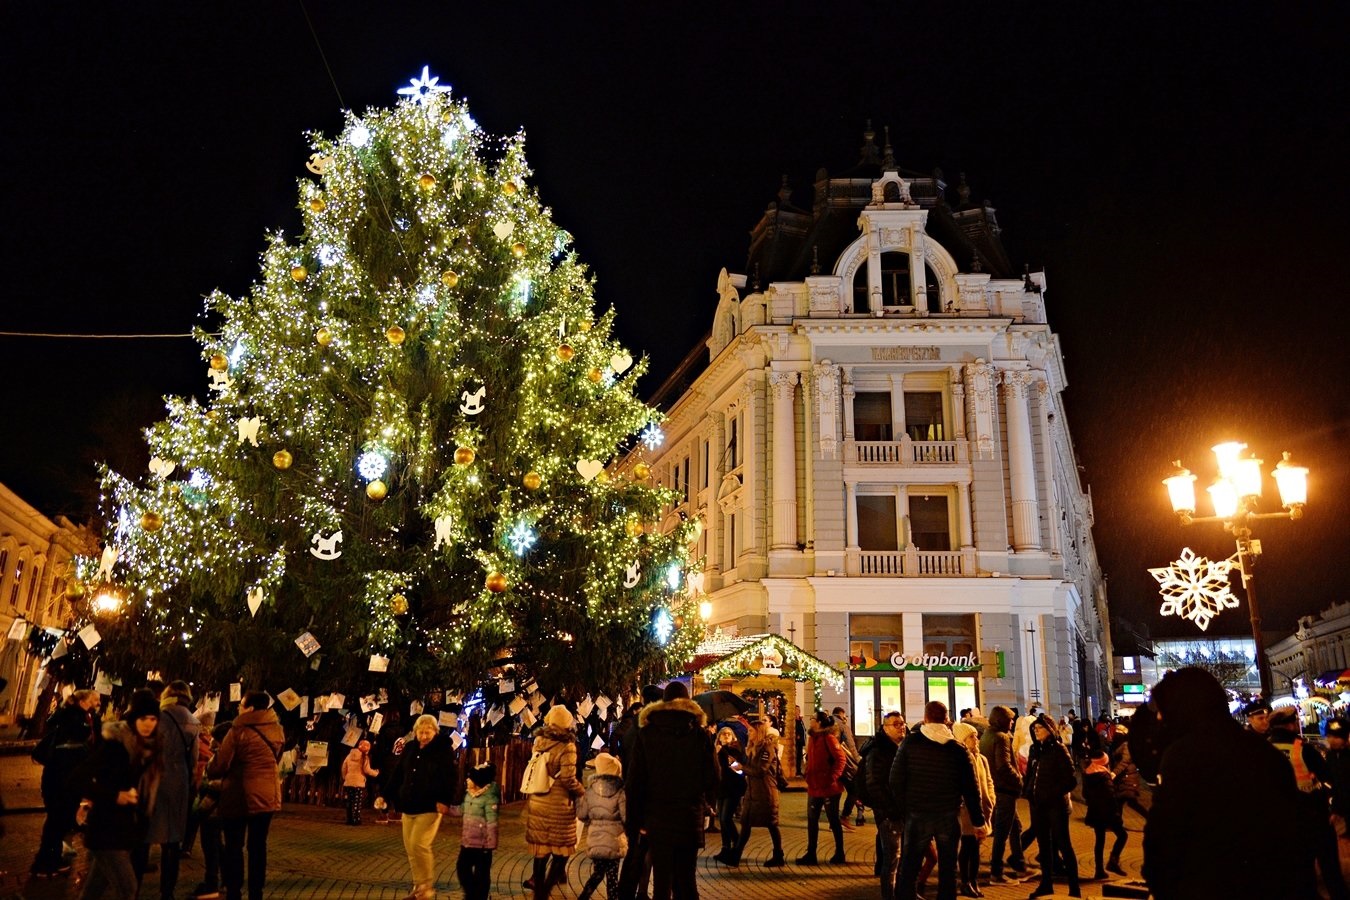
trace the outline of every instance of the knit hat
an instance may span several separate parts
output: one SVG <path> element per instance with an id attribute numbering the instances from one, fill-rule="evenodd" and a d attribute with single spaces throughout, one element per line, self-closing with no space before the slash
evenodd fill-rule
<path id="1" fill-rule="evenodd" d="M 964 722 L 957 722 L 952 727 L 952 732 L 957 742 L 964 745 L 967 739 L 972 736 L 978 736 L 978 729 L 971 725 Z"/>
<path id="2" fill-rule="evenodd" d="M 469 781 L 479 788 L 493 783 L 496 779 L 497 772 L 495 766 L 491 762 L 483 763 L 470 769 L 467 776 Z"/>
<path id="3" fill-rule="evenodd" d="M 622 763 L 617 757 L 605 752 L 601 752 L 594 759 L 595 768 L 597 775 L 608 775 L 618 777 L 622 777 Z"/>
<path id="4" fill-rule="evenodd" d="M 160 704 L 153 692 L 143 689 L 138 689 L 133 693 L 130 704 L 124 716 L 125 721 L 134 723 L 138 719 L 148 716 L 158 718 L 161 713 Z"/>
<path id="5" fill-rule="evenodd" d="M 563 730 L 572 730 L 575 726 L 575 720 L 571 713 L 561 704 L 555 704 L 549 708 L 544 720 L 546 725 Z"/>

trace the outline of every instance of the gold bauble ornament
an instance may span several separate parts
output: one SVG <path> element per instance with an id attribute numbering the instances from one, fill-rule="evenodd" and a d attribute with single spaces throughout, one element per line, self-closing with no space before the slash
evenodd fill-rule
<path id="1" fill-rule="evenodd" d="M 392 612 L 397 616 L 405 615 L 408 612 L 409 606 L 407 598 L 402 594 L 393 594 L 390 599 L 390 604 Z"/>
<path id="2" fill-rule="evenodd" d="M 280 470 L 285 470 L 290 468 L 293 462 L 293 456 L 288 450 L 283 449 L 275 452 L 272 459 L 274 467 Z"/>
<path id="3" fill-rule="evenodd" d="M 147 510 L 142 515 L 140 519 L 140 524 L 143 530 L 153 533 L 159 531 L 163 524 L 163 519 L 161 515 L 154 511 Z"/>
<path id="4" fill-rule="evenodd" d="M 318 344 L 323 347 L 328 347 L 332 340 L 332 333 L 327 327 L 320 327 L 315 333 L 315 339 Z"/>
<path id="5" fill-rule="evenodd" d="M 208 420 L 215 423 L 220 418 L 220 414 L 219 410 L 213 408 L 206 411 L 205 415 Z"/>
<path id="6" fill-rule="evenodd" d="M 423 173 L 418 180 L 418 184 L 425 189 L 429 189 L 434 188 L 437 182 L 435 177 L 429 173 Z"/>
<path id="7" fill-rule="evenodd" d="M 639 537 L 643 532 L 643 527 L 640 521 L 634 519 L 630 519 L 625 524 L 625 531 L 629 537 Z"/>
<path id="8" fill-rule="evenodd" d="M 291 276 L 295 282 L 299 283 L 306 280 L 308 273 L 307 268 L 303 265 L 295 265 L 290 271 Z"/>
<path id="9" fill-rule="evenodd" d="M 499 572 L 492 572 L 486 577 L 485 586 L 490 592 L 497 593 L 501 593 L 507 590 L 508 585 L 508 581 L 505 575 Z"/>
<path id="10" fill-rule="evenodd" d="M 84 584 L 78 581 L 71 581 L 67 586 L 65 590 L 67 598 L 74 600 L 78 600 L 84 596 L 86 592 L 86 588 Z"/>
<path id="11" fill-rule="evenodd" d="M 474 461 L 476 457 L 476 452 L 471 448 L 462 446 L 457 448 L 454 454 L 454 464 L 464 467 L 471 465 Z"/>
<path id="12" fill-rule="evenodd" d="M 542 479 L 538 472 L 530 471 L 523 476 L 522 482 L 525 488 L 532 491 L 538 490 L 542 484 Z"/>
<path id="13" fill-rule="evenodd" d="M 579 330 L 583 333 L 588 333 L 594 325 L 590 320 L 582 320 L 579 324 Z"/>
<path id="14" fill-rule="evenodd" d="M 527 252 L 527 246 L 522 242 L 516 242 L 512 244 L 511 252 L 514 257 L 518 259 L 523 258 Z"/>
<path id="15" fill-rule="evenodd" d="M 649 464 L 640 461 L 636 463 L 633 469 L 634 476 L 640 480 L 647 480 L 651 475 L 651 468 Z"/>
<path id="16" fill-rule="evenodd" d="M 387 496 L 388 488 L 386 484 L 380 478 L 370 482 L 366 487 L 366 493 L 369 499 L 376 501 L 381 501 Z"/>
<path id="17" fill-rule="evenodd" d="M 515 195 L 518 191 L 518 185 L 513 181 L 504 181 L 501 187 L 503 193 L 508 196 Z"/>
<path id="18" fill-rule="evenodd" d="M 568 344 L 562 344 L 557 348 L 556 353 L 559 359 L 565 362 L 569 362 L 575 357 L 575 351 L 573 347 Z"/>
<path id="19" fill-rule="evenodd" d="M 595 481 L 601 484 L 609 484 L 610 478 L 608 471 L 603 469 L 596 475 Z"/>
<path id="20" fill-rule="evenodd" d="M 587 374 L 588 379 L 593 383 L 598 384 L 603 380 L 603 372 L 597 367 L 592 367 Z"/>
<path id="21" fill-rule="evenodd" d="M 388 328 L 386 332 L 386 336 L 390 343 L 396 346 L 402 345 L 406 337 L 406 333 L 403 328 L 397 325 L 393 325 Z"/>
<path id="22" fill-rule="evenodd" d="M 309 202 L 310 209 L 315 212 L 322 212 L 326 207 L 325 201 L 319 197 L 314 197 Z"/>
<path id="23" fill-rule="evenodd" d="M 459 274 L 453 270 L 448 270 L 442 274 L 441 278 L 442 284 L 448 288 L 455 288 L 459 282 Z"/>
<path id="24" fill-rule="evenodd" d="M 210 368 L 217 371 L 225 371 L 228 367 L 229 362 L 227 356 L 223 353 L 217 352 L 212 354 L 209 360 Z"/>

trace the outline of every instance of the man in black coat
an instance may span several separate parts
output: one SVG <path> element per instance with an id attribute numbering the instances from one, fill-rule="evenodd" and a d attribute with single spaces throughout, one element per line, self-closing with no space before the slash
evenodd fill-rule
<path id="1" fill-rule="evenodd" d="M 883 718 L 881 731 L 874 736 L 863 759 L 863 769 L 860 775 L 865 781 L 867 798 L 871 802 L 877 827 L 877 873 L 880 879 L 882 900 L 894 900 L 897 869 L 899 864 L 903 821 L 900 808 L 891 793 L 890 774 L 903 732 L 903 719 L 899 711 L 890 711 Z"/>
<path id="2" fill-rule="evenodd" d="M 1326 787 L 1332 780 L 1325 758 L 1311 742 L 1303 740 L 1300 730 L 1300 720 L 1295 709 L 1286 707 L 1272 713 L 1269 718 L 1268 741 L 1288 758 L 1298 787 L 1300 816 L 1297 825 L 1303 836 L 1302 845 L 1313 854 L 1331 900 L 1350 900 L 1350 895 L 1341 870 L 1337 837 L 1329 816 L 1330 791 Z M 1304 866 L 1303 891 L 1310 896 L 1316 893 L 1315 878 L 1311 866 Z"/>
<path id="3" fill-rule="evenodd" d="M 966 749 L 956 741 L 947 723 L 948 709 L 940 701 L 931 701 L 924 707 L 924 723 L 908 735 L 898 749 L 890 773 L 891 795 L 904 815 L 903 848 L 924 848 L 930 839 L 935 841 L 938 855 L 939 875 L 938 900 L 955 900 L 957 851 L 961 833 L 958 814 L 963 799 L 978 837 L 987 835 L 974 769 Z M 902 855 L 896 897 L 907 898 L 914 897 L 922 852 L 906 852 Z"/>
<path id="4" fill-rule="evenodd" d="M 76 813 L 81 796 L 69 786 L 70 775 L 91 756 L 98 742 L 101 726 L 98 715 L 102 699 L 94 690 L 80 690 L 72 693 L 47 721 L 44 745 L 49 748 L 44 762 L 40 786 L 46 813 L 38 852 L 30 870 L 32 875 L 42 878 L 68 872 L 73 868 L 63 855 L 63 844 L 65 836 L 76 827 Z"/>
<path id="5" fill-rule="evenodd" d="M 1289 863 L 1305 859 L 1293 824 L 1298 814 L 1298 791 L 1289 761 L 1262 737 L 1244 729 L 1228 714 L 1226 693 L 1210 673 L 1189 666 L 1168 674 L 1155 688 L 1151 699 L 1159 717 L 1153 743 L 1160 749 L 1159 780 L 1144 833 L 1143 875 L 1156 900 L 1224 900 L 1235 897 L 1288 897 L 1297 874 Z"/>
<path id="6" fill-rule="evenodd" d="M 704 808 L 715 801 L 719 775 L 711 737 L 705 729 L 706 716 L 699 705 L 690 700 L 687 686 L 674 680 L 665 687 L 662 701 L 646 705 L 639 716 L 639 730 L 633 745 L 625 788 L 630 822 L 648 842 L 652 858 L 652 900 L 697 900 L 696 868 L 699 849 L 704 845 Z"/>

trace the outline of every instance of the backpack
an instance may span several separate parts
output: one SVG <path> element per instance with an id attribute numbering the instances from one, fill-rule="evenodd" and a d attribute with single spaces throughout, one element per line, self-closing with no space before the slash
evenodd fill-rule
<path id="1" fill-rule="evenodd" d="M 547 767 L 548 753 L 543 751 L 534 751 L 531 756 L 525 768 L 521 781 L 520 792 L 525 795 L 540 795 L 547 794 L 551 789 L 555 777 L 549 775 Z"/>
<path id="2" fill-rule="evenodd" d="M 49 726 L 46 733 L 31 752 L 32 761 L 40 765 L 46 765 L 55 746 L 58 729 Z"/>
<path id="3" fill-rule="evenodd" d="M 868 757 L 875 745 L 876 737 L 866 739 L 859 749 L 860 762 L 858 764 L 858 776 L 854 780 L 854 798 L 864 806 L 875 808 L 867 784 L 867 773 Z"/>

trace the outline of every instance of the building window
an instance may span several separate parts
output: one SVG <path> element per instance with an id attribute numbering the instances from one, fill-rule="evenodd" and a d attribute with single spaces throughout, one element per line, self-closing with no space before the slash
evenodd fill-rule
<path id="1" fill-rule="evenodd" d="M 855 440 L 864 441 L 892 441 L 892 419 L 890 392 L 858 392 L 853 400 Z"/>
<path id="2" fill-rule="evenodd" d="M 906 432 L 912 441 L 946 441 L 943 411 L 943 395 L 939 392 L 905 392 L 904 399 Z"/>
<path id="3" fill-rule="evenodd" d="M 731 417 L 729 424 L 728 449 L 727 451 L 731 468 L 735 469 L 738 464 L 738 417 Z"/>
<path id="4" fill-rule="evenodd" d="M 23 566 L 24 560 L 21 558 L 16 561 L 11 595 L 9 599 L 11 606 L 17 606 L 18 599 L 23 575 Z"/>
<path id="5" fill-rule="evenodd" d="M 950 521 L 947 496 L 942 495 L 910 495 L 909 501 L 910 540 L 919 551 L 951 551 Z"/>
<path id="6" fill-rule="evenodd" d="M 680 479 L 681 487 L 677 485 L 677 491 L 681 491 L 684 503 L 688 503 L 689 499 L 690 458 L 686 456 L 682 462 L 682 474 L 677 468 L 677 479 Z"/>
<path id="7" fill-rule="evenodd" d="M 925 655 L 968 656 L 973 655 L 978 658 L 976 636 L 976 623 L 974 614 L 939 615 L 923 614 L 923 646 Z M 961 709 L 980 707 L 976 674 L 958 672 L 927 672 L 925 676 L 926 699 L 943 701 L 955 719 Z"/>
<path id="8" fill-rule="evenodd" d="M 885 712 L 903 709 L 903 676 L 900 672 L 878 671 L 859 671 L 851 676 L 852 722 L 856 736 L 874 735 Z M 895 614 L 854 614 L 849 617 L 850 650 L 851 662 L 865 667 L 888 661 L 893 653 L 899 652 L 902 646 L 903 616 Z"/>
<path id="9" fill-rule="evenodd" d="M 9 554 L 9 549 L 4 549 L 0 551 L 0 578 L 2 580 L 7 569 Z"/>
<path id="10" fill-rule="evenodd" d="M 910 287 L 910 257 L 908 253 L 890 252 L 880 254 L 883 305 L 889 306 L 911 305 L 912 301 Z"/>
<path id="11" fill-rule="evenodd" d="M 27 597 L 25 607 L 31 614 L 36 612 L 35 600 L 36 592 L 40 579 L 40 571 L 35 569 L 30 579 L 30 583 Z"/>
<path id="12" fill-rule="evenodd" d="M 703 453 L 701 477 L 701 487 L 704 489 L 708 488 L 710 483 L 710 441 L 705 440 L 703 443 Z"/>
<path id="13" fill-rule="evenodd" d="M 859 549 L 871 551 L 895 551 L 899 549 L 896 522 L 896 498 L 892 495 L 858 495 L 856 499 Z"/>

